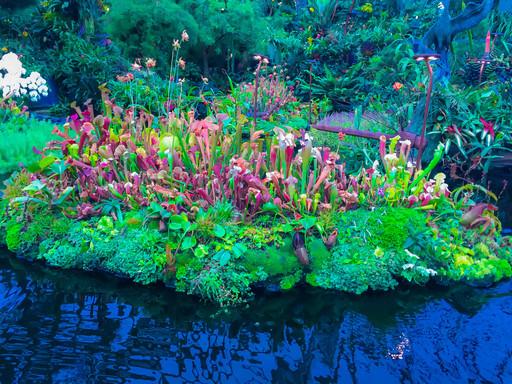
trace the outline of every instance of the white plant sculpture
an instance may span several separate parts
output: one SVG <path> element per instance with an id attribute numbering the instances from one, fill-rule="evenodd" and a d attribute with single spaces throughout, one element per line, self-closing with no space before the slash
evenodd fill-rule
<path id="1" fill-rule="evenodd" d="M 32 101 L 37 101 L 43 96 L 48 96 L 48 88 L 46 80 L 37 72 L 33 72 L 28 75 L 28 77 L 25 77 L 26 72 L 18 56 L 13 53 L 9 53 L 2 56 L 0 60 L 0 89 L 3 98 L 23 98 L 27 97 Z"/>

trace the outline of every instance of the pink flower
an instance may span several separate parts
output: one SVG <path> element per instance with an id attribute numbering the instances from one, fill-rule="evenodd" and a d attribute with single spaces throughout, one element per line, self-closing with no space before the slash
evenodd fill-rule
<path id="1" fill-rule="evenodd" d="M 403 87 L 404 86 L 403 84 L 399 82 L 395 82 L 393 85 L 393 89 L 396 91 L 400 91 Z"/>
<path id="2" fill-rule="evenodd" d="M 140 71 L 142 68 L 142 66 L 140 64 L 140 59 L 137 59 L 131 66 L 132 70 L 136 71 Z"/>
<path id="3" fill-rule="evenodd" d="M 488 133 L 493 139 L 495 138 L 494 123 L 485 121 L 483 118 L 480 118 L 480 122 L 483 124 L 484 128 L 484 132 Z"/>

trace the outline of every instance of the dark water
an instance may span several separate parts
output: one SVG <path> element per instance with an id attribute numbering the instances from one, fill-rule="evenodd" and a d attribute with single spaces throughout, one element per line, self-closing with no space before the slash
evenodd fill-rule
<path id="1" fill-rule="evenodd" d="M 77 272 L 62 272 L 20 262 L 3 253 L 0 257 L 0 382 L 8 383 L 294 383 L 512 383 L 512 282 L 506 282 L 494 288 L 483 290 L 465 288 L 431 291 L 425 290 L 366 296 L 360 298 L 311 290 L 272 297 L 260 297 L 247 306 L 227 314 L 188 297 L 157 287 L 144 288 L 103 276 L 99 277 Z"/>

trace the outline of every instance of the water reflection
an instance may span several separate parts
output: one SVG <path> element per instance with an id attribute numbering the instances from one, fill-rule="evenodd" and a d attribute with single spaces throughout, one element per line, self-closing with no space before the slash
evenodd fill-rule
<path id="1" fill-rule="evenodd" d="M 512 379 L 512 299 L 510 282 L 485 290 L 462 288 L 447 290 L 406 292 L 356 297 L 310 290 L 272 297 L 259 297 L 248 306 L 226 313 L 187 297 L 159 288 L 142 288 L 126 282 L 74 272 L 65 273 L 25 264 L 5 255 L 0 258 L 0 382 L 4 383 L 147 383 L 444 383 L 510 383 Z"/>

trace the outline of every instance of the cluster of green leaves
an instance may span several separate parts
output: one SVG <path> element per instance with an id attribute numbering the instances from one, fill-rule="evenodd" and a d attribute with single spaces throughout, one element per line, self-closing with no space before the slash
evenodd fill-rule
<path id="1" fill-rule="evenodd" d="M 512 276 L 511 258 L 512 254 L 508 248 L 503 246 L 504 238 L 487 236 L 477 230 L 463 228 L 460 223 L 461 212 L 457 212 L 451 205 L 439 209 L 439 216 L 430 217 L 417 210 L 401 208 L 379 208 L 372 212 L 360 209 L 348 212 L 341 216 L 338 224 L 339 236 L 339 243 L 331 252 L 332 256 L 321 258 L 321 265 L 317 265 L 305 279 L 312 285 L 351 292 L 359 294 L 368 290 L 385 290 L 395 288 L 401 280 L 416 284 L 424 284 L 433 279 L 440 281 L 465 281 L 475 284 L 488 284 Z"/>
<path id="2" fill-rule="evenodd" d="M 500 235 L 490 236 L 480 227 L 468 228 L 460 225 L 462 212 L 459 203 L 451 204 L 446 203 L 439 206 L 436 212 L 430 219 L 434 232 L 434 236 L 420 238 L 416 244 L 420 246 L 417 252 L 422 252 L 426 248 L 431 249 L 435 258 L 440 276 L 446 279 L 454 281 L 465 281 L 474 284 L 488 284 L 496 282 L 503 278 L 512 277 L 512 250 L 509 239 Z"/>
<path id="3" fill-rule="evenodd" d="M 395 96 L 392 84 L 396 82 L 416 84 L 421 70 L 412 59 L 413 55 L 409 41 L 412 35 L 423 33 L 433 15 L 434 10 L 430 7 L 421 14 L 421 20 L 424 24 L 418 23 L 413 12 L 405 18 L 392 13 L 374 8 L 373 12 L 358 12 L 347 14 L 351 6 L 351 1 L 326 1 L 318 2 L 312 1 L 309 12 L 305 12 L 299 24 L 293 28 L 292 33 L 285 37 L 277 36 L 273 41 L 280 55 L 274 59 L 286 62 L 290 65 L 290 73 L 302 79 L 302 95 L 322 96 L 327 95 L 337 110 L 352 109 L 353 105 L 367 105 L 375 98 L 387 99 Z M 351 20 L 349 28 L 341 21 Z M 310 87 L 310 74 L 313 82 Z"/>
<path id="4" fill-rule="evenodd" d="M 468 177 L 474 169 L 488 174 L 494 161 L 506 151 L 510 151 L 512 143 L 512 125 L 509 120 L 512 110 L 510 102 L 503 91 L 503 84 L 499 82 L 494 84 L 490 83 L 483 87 L 469 87 L 461 88 L 457 86 L 450 85 L 444 88 L 435 98 L 436 122 L 433 129 L 430 133 L 432 137 L 440 136 L 445 145 L 445 162 L 449 164 L 457 164 L 459 176 Z M 481 119 L 493 125 L 493 132 L 486 129 Z"/>
<path id="5" fill-rule="evenodd" d="M 164 0 L 156 3 L 148 0 L 133 2 L 113 0 L 111 12 L 107 16 L 107 31 L 111 34 L 113 41 L 121 47 L 124 55 L 130 59 L 151 57 L 155 59 L 165 74 L 171 61 L 173 38 L 179 38 L 183 30 L 187 30 L 190 37 L 190 43 L 183 47 L 182 55 L 191 63 L 189 69 L 194 79 L 199 80 L 199 73 L 209 77 L 211 68 L 218 72 L 225 70 L 231 74 L 247 67 L 255 52 L 264 52 L 268 38 L 269 20 L 261 6 L 261 2 L 252 0 L 236 1 L 211 0 L 189 1 Z M 272 23 L 278 21 L 273 17 Z"/>
<path id="6" fill-rule="evenodd" d="M 326 288 L 335 289 L 360 294 L 370 289 L 375 290 L 386 290 L 395 288 L 401 279 L 420 284 L 426 283 L 433 274 L 437 273 L 433 269 L 429 269 L 428 253 L 422 253 L 422 259 L 406 249 L 413 244 L 406 244 L 412 237 L 412 230 L 427 232 L 426 217 L 421 211 L 403 208 L 379 208 L 374 211 L 358 210 L 347 212 L 341 216 L 338 223 L 339 243 L 332 251 L 332 257 L 323 259 L 323 263 L 306 277 L 310 284 Z"/>
<path id="7" fill-rule="evenodd" d="M 28 165 L 35 161 L 38 156 L 34 153 L 33 148 L 42 149 L 52 138 L 52 134 L 53 124 L 48 121 L 43 121 L 31 118 L 17 109 L 0 108 L 0 134 L 3 138 L 0 142 L 0 174 L 5 174 L 10 173 L 19 168 L 20 164 Z"/>
<path id="8" fill-rule="evenodd" d="M 61 33 L 58 48 L 50 53 L 50 67 L 51 75 L 57 85 L 60 97 L 65 101 L 76 101 L 81 104 L 89 100 L 98 101 L 101 97 L 99 86 L 108 81 L 127 67 L 125 60 L 121 57 L 120 53 L 114 45 L 105 46 L 93 41 L 79 37 L 74 33 Z"/>

